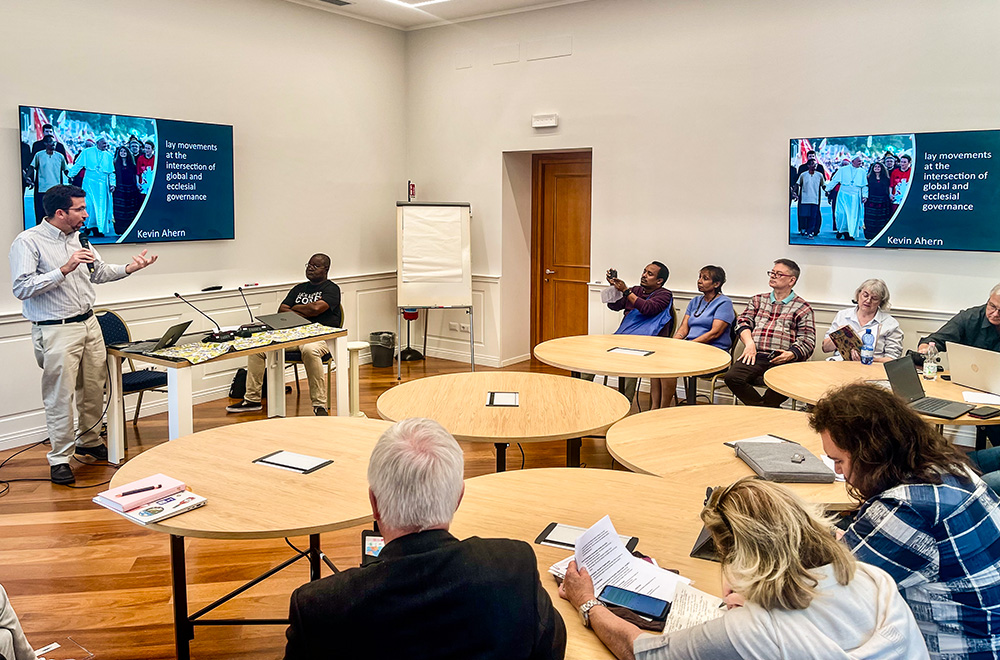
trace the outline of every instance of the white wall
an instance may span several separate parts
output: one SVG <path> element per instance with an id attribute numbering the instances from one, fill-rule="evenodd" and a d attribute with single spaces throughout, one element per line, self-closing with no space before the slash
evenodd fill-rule
<path id="1" fill-rule="evenodd" d="M 236 240 L 149 246 L 161 259 L 150 269 L 119 282 L 98 286 L 97 307 L 111 307 L 123 313 L 140 339 L 160 334 L 175 318 L 195 318 L 195 329 L 208 323 L 170 297 L 175 290 L 186 294 L 216 283 L 227 288 L 217 294 L 193 296 L 223 324 L 246 323 L 246 312 L 233 287 L 258 281 L 262 288 L 250 292 L 251 304 L 272 312 L 291 284 L 302 281 L 306 261 L 314 252 L 327 252 L 333 259 L 330 275 L 344 290 L 347 328 L 352 339 L 395 327 L 395 201 L 405 194 L 404 156 L 405 38 L 401 32 L 276 0 L 173 0 L 136 2 L 127 0 L 3 0 L 0 13 L 0 125 L 0 182 L 0 244 L 9 245 L 20 228 L 21 204 L 18 193 L 17 104 L 27 104 L 234 125 Z M 20 303 L 10 294 L 9 270 L 0 271 L 0 334 L 0 362 L 9 368 L 0 384 L 0 449 L 45 437 L 38 368 L 32 356 L 29 325 L 20 317 Z M 196 400 L 223 397 L 238 361 L 229 361 L 194 370 Z M 100 251 L 107 261 L 124 263 L 141 247 L 105 246 Z M 163 411 L 164 403 L 154 395 L 144 401 L 143 414 Z"/>
<path id="2" fill-rule="evenodd" d="M 395 200 L 404 194 L 404 35 L 393 30 L 276 0 L 171 0 L 167 2 L 134 2 L 127 0 L 5 0 L 0 11 L 0 144 L 17 144 L 17 104 L 38 105 L 234 125 L 236 240 L 149 246 L 162 258 L 152 269 L 122 282 L 99 287 L 99 304 L 250 282 L 273 283 L 301 280 L 309 255 L 320 250 L 333 256 L 331 278 L 395 269 Z M 0 218 L 0 244 L 9 245 L 19 229 L 18 160 L 11 146 L 0 161 Z M 107 261 L 126 262 L 136 247 L 108 246 L 100 250 Z M 0 313 L 20 312 L 20 302 L 9 295 L 0 295 Z M 0 289 L 10 291 L 9 271 L 1 269 Z"/>
<path id="3" fill-rule="evenodd" d="M 991 0 L 944 3 L 928 0 L 834 3 L 620 0 L 596 1 L 412 32 L 407 34 L 407 176 L 415 180 L 424 199 L 459 199 L 473 203 L 473 271 L 500 276 L 503 299 L 529 294 L 524 276 L 509 272 L 507 249 L 522 250 L 505 233 L 521 231 L 502 172 L 503 152 L 593 147 L 592 281 L 612 265 L 633 284 L 648 261 L 662 259 L 673 271 L 669 287 L 692 292 L 699 267 L 709 263 L 722 264 L 730 274 L 726 292 L 743 296 L 767 289 L 765 272 L 779 255 L 796 259 L 804 270 L 797 290 L 809 300 L 844 306 L 861 280 L 875 275 L 887 281 L 897 307 L 946 312 L 981 303 L 1000 276 L 996 254 L 808 248 L 787 246 L 787 145 L 790 137 L 998 128 L 1000 60 L 1000 5 Z M 531 114 L 558 111 L 560 127 L 542 132 L 529 127 Z M 533 53 L 564 48 L 568 36 L 572 43 L 570 56 L 532 60 Z"/>

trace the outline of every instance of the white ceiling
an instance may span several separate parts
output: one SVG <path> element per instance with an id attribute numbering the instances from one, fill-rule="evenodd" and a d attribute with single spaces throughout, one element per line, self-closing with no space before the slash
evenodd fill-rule
<path id="1" fill-rule="evenodd" d="M 430 2 L 418 8 L 406 6 L 425 2 L 429 0 L 349 0 L 351 4 L 340 7 L 318 0 L 286 0 L 297 4 L 405 30 L 414 29 L 499 15 L 540 9 L 548 7 L 587 1 L 583 0 L 450 0 Z"/>

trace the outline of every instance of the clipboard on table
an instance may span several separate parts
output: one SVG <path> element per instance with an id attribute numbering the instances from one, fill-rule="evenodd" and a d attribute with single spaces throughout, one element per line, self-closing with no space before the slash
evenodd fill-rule
<path id="1" fill-rule="evenodd" d="M 283 469 L 303 474 L 309 474 L 333 463 L 333 459 L 325 459 L 279 450 L 251 461 L 256 464 Z"/>

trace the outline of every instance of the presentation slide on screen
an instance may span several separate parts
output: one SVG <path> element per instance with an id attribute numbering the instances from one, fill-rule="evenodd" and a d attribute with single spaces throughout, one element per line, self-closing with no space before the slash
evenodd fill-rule
<path id="1" fill-rule="evenodd" d="M 21 166 L 24 228 L 35 226 L 44 216 L 44 193 L 54 185 L 70 183 L 84 188 L 89 218 L 81 231 L 95 244 L 234 239 L 233 126 L 25 106 L 20 106 Z"/>
<path id="2" fill-rule="evenodd" d="M 835 137 L 798 138 L 790 140 L 789 199 L 789 244 L 808 245 L 947 250 L 1000 251 L 1000 191 L 992 165 L 994 154 L 1000 155 L 1000 130 Z"/>

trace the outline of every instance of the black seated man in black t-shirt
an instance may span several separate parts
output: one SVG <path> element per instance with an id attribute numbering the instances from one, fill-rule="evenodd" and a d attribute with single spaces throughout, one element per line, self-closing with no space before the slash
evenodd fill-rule
<path id="1" fill-rule="evenodd" d="M 319 253 L 312 256 L 306 266 L 307 281 L 292 288 L 279 307 L 278 312 L 294 312 L 314 322 L 333 327 L 341 327 L 341 293 L 338 286 L 327 278 L 331 261 L 328 255 Z M 310 396 L 315 415 L 327 416 L 327 395 L 323 369 L 323 360 L 329 353 L 326 341 L 307 343 L 299 347 L 309 384 Z M 261 397 L 265 366 L 265 353 L 248 355 L 246 389 L 243 401 L 226 409 L 229 413 L 255 412 L 262 410 Z"/>

